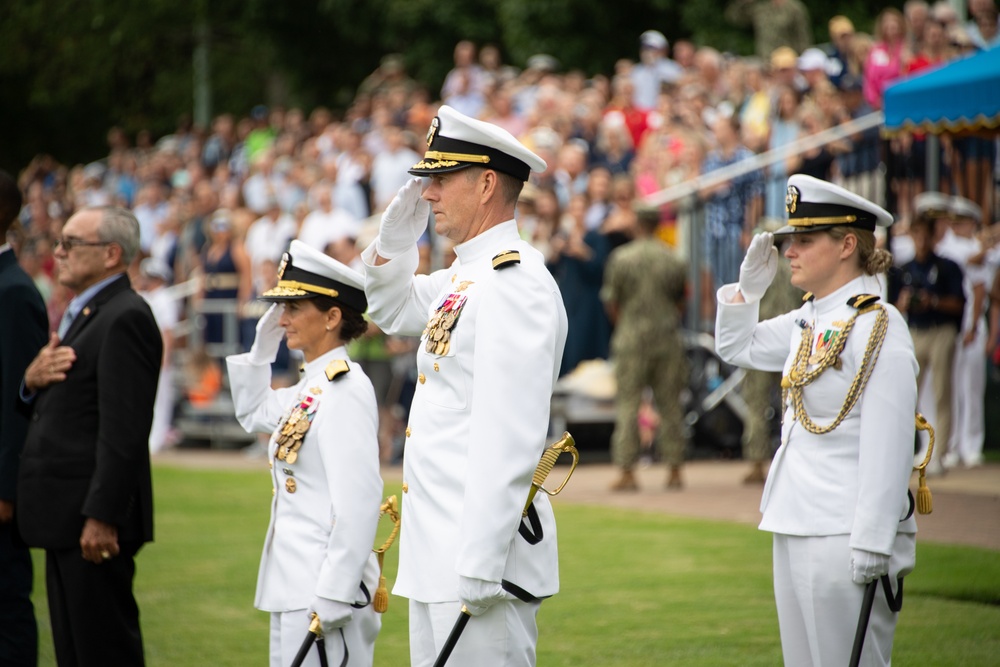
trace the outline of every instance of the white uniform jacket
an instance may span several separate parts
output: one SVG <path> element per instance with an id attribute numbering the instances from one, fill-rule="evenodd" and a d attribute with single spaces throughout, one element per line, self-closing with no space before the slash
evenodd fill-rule
<path id="1" fill-rule="evenodd" d="M 902 519 L 911 511 L 908 488 L 913 460 L 917 365 L 907 325 L 895 307 L 884 304 L 890 318 L 885 340 L 868 382 L 858 402 L 836 429 L 824 435 L 810 434 L 795 418 L 790 399 L 784 410 L 781 444 L 774 458 L 761 501 L 762 530 L 794 536 L 850 535 L 850 547 L 890 555 L 896 533 L 916 533 L 915 518 Z M 826 297 L 809 301 L 793 312 L 758 323 L 758 303 L 732 304 L 736 285 L 726 285 L 719 290 L 716 335 L 717 350 L 723 359 L 741 367 L 788 373 L 802 338 L 802 324 L 813 324 L 813 353 L 820 338 L 843 329 L 856 310 L 847 303 L 853 295 L 881 293 L 877 279 L 866 276 L 857 278 Z M 831 423 L 839 412 L 858 369 L 876 318 L 875 311 L 860 315 L 841 355 L 842 369 L 831 367 L 803 390 L 806 413 L 819 427 Z"/>
<path id="2" fill-rule="evenodd" d="M 269 364 L 253 365 L 246 354 L 230 356 L 227 361 L 236 415 L 242 426 L 249 432 L 273 432 L 268 449 L 274 488 L 270 519 L 259 570 L 255 606 L 262 611 L 281 612 L 306 609 L 316 596 L 348 603 L 365 603 L 376 590 L 379 569 L 373 550 L 383 487 L 379 472 L 376 401 L 371 383 L 358 365 L 350 361 L 342 345 L 307 364 L 300 382 L 293 387 L 271 390 Z M 293 464 L 277 459 L 274 432 L 283 416 L 308 399 L 314 416 Z M 324 370 L 333 360 L 348 360 L 350 370 L 329 381 Z M 363 581 L 367 592 L 360 590 Z"/>
<path id="3" fill-rule="evenodd" d="M 457 600 L 457 575 L 497 582 L 507 580 L 539 598 L 558 592 L 558 567 L 555 522 L 547 496 L 539 492 L 534 501 L 544 534 L 541 542 L 531 546 L 517 533 L 533 473 L 546 446 L 551 392 L 557 375 L 568 328 L 562 297 L 539 252 L 519 238 L 516 223 L 511 219 L 454 248 L 458 259 L 451 267 L 426 276 L 413 276 L 419 260 L 415 249 L 380 266 L 374 266 L 375 244 L 363 252 L 370 317 L 389 334 L 422 335 L 417 358 L 418 382 L 412 403 L 404 455 L 404 486 L 399 569 L 394 593 L 425 604 Z M 453 310 L 461 309 L 450 331 L 448 349 L 428 351 L 426 326 L 438 309 Z M 492 259 L 503 251 L 518 251 L 521 260 L 494 270 Z"/>

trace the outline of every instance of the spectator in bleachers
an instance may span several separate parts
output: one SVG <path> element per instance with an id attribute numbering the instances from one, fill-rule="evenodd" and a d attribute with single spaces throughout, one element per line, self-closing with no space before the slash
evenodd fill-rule
<path id="1" fill-rule="evenodd" d="M 632 68 L 631 77 L 634 84 L 633 102 L 636 107 L 642 109 L 653 109 L 656 105 L 658 96 L 665 86 L 676 84 L 683 74 L 683 69 L 667 56 L 669 42 L 661 32 L 654 30 L 646 30 L 640 37 L 640 61 Z"/>
<path id="2" fill-rule="evenodd" d="M 571 373 L 581 361 L 607 358 L 610 338 L 610 324 L 599 297 L 605 263 L 609 252 L 607 240 L 597 228 L 590 228 L 586 221 L 589 200 L 585 193 L 572 196 L 558 233 L 553 235 L 551 243 L 554 258 L 549 266 L 560 288 L 568 318 L 568 330 L 560 375 Z"/>
<path id="3" fill-rule="evenodd" d="M 390 125 L 383 130 L 384 148 L 374 156 L 371 170 L 372 210 L 378 212 L 383 211 L 407 179 L 406 169 L 420 160 L 419 154 L 406 144 L 407 137 L 400 127 Z"/>
<path id="4" fill-rule="evenodd" d="M 244 243 L 245 249 L 250 261 L 255 294 L 260 294 L 270 287 L 280 259 L 297 232 L 296 223 L 290 215 L 282 211 L 276 199 L 272 198 L 267 201 L 265 214 L 253 222 L 247 231 Z"/>
<path id="5" fill-rule="evenodd" d="M 998 35 L 998 11 L 994 0 L 969 0 L 969 11 L 970 19 L 966 25 L 966 29 L 974 44 L 979 48 L 984 50 L 1000 44 L 1000 35 Z"/>
<path id="6" fill-rule="evenodd" d="M 903 11 L 906 27 L 906 44 L 910 53 L 916 53 L 922 48 L 925 37 L 925 30 L 930 14 L 930 8 L 926 0 L 906 0 L 903 6 Z"/>
<path id="7" fill-rule="evenodd" d="M 222 309 L 227 303 L 237 307 L 249 301 L 252 291 L 252 271 L 250 262 L 242 243 L 235 232 L 232 214 L 226 210 L 220 209 L 213 216 L 208 224 L 209 240 L 201 256 L 202 278 L 201 299 L 223 306 L 208 308 L 205 317 L 204 342 L 209 343 L 223 343 L 225 331 L 224 324 L 227 316 Z M 234 311 L 227 317 L 235 317 Z"/>
<path id="8" fill-rule="evenodd" d="M 874 110 L 882 109 L 882 99 L 885 88 L 902 74 L 911 54 L 906 45 L 906 36 L 903 16 L 897 9 L 890 7 L 881 11 L 876 21 L 875 42 L 864 64 L 864 87 L 865 99 Z"/>
<path id="9" fill-rule="evenodd" d="M 348 236 L 356 236 L 361 222 L 346 212 L 334 207 L 330 186 L 321 183 L 313 187 L 313 197 L 316 202 L 316 207 L 310 211 L 308 205 L 306 208 L 307 214 L 300 227 L 296 238 L 316 250 L 323 251 L 328 245 Z"/>
<path id="10" fill-rule="evenodd" d="M 723 183 L 702 190 L 701 195 L 706 202 L 705 215 L 706 230 L 703 237 L 704 253 L 703 258 L 707 263 L 709 278 L 706 283 L 714 286 L 715 291 L 725 284 L 736 282 L 739 275 L 739 268 L 750 233 L 763 209 L 763 180 L 759 171 L 755 171 L 727 183 Z M 749 158 L 752 154 L 740 141 L 738 117 L 720 114 L 712 125 L 717 147 L 709 153 L 702 166 L 702 172 L 706 174 Z"/>
<path id="11" fill-rule="evenodd" d="M 827 48 L 827 54 L 830 60 L 828 70 L 829 79 L 834 85 L 839 87 L 841 78 L 849 72 L 849 56 L 855 31 L 853 23 L 850 19 L 842 15 L 838 15 L 831 18 L 828 23 L 828 30 L 831 42 Z"/>
<path id="12" fill-rule="evenodd" d="M 776 113 L 771 123 L 769 149 L 774 150 L 795 141 L 801 133 L 800 102 L 800 95 L 794 88 L 780 85 L 777 89 L 777 98 Z M 788 166 L 792 156 L 784 161 L 775 163 L 770 168 L 767 181 L 765 201 L 765 215 L 774 220 L 784 219 L 785 211 L 786 179 L 788 174 L 793 173 Z"/>
<path id="13" fill-rule="evenodd" d="M 835 157 L 838 152 L 847 152 L 850 148 L 844 141 L 838 141 L 830 144 L 825 144 L 818 147 L 808 149 L 794 155 L 789 159 L 788 168 L 789 173 L 795 173 L 804 174 L 827 182 L 831 179 Z M 827 120 L 819 107 L 810 102 L 799 110 L 801 133 L 798 139 L 816 134 L 828 128 Z"/>

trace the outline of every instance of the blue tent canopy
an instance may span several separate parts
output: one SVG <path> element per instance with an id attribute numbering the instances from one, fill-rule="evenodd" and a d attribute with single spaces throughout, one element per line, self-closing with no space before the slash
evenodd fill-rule
<path id="1" fill-rule="evenodd" d="M 889 133 L 905 130 L 938 133 L 973 132 L 1000 128 L 1000 47 L 996 47 L 892 85 L 885 90 L 884 97 L 885 130 Z"/>

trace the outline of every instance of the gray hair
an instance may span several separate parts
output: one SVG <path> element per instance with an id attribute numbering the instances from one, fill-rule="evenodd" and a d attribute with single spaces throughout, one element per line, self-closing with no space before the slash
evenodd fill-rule
<path id="1" fill-rule="evenodd" d="M 120 246 L 122 250 L 122 263 L 126 266 L 130 264 L 137 254 L 140 247 L 140 230 L 138 221 L 132 212 L 123 208 L 110 206 L 96 208 L 103 214 L 98 229 L 98 235 L 102 241 L 114 243 Z"/>

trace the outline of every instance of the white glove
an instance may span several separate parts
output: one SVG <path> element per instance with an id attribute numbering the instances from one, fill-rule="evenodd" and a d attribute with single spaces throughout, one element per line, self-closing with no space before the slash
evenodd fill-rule
<path id="1" fill-rule="evenodd" d="M 484 613 L 492 606 L 506 597 L 500 583 L 461 576 L 459 578 L 458 593 L 460 601 L 472 616 L 478 616 Z"/>
<path id="2" fill-rule="evenodd" d="M 866 584 L 888 573 L 890 560 L 890 556 L 882 554 L 859 549 L 851 549 L 851 568 L 853 582 L 859 584 Z"/>
<path id="3" fill-rule="evenodd" d="M 760 300 L 775 277 L 778 265 L 778 252 L 773 240 L 773 234 L 765 232 L 757 235 L 752 239 L 741 265 L 738 287 L 747 303 L 752 303 Z"/>
<path id="4" fill-rule="evenodd" d="M 249 353 L 250 362 L 256 364 L 270 364 L 275 360 L 284 334 L 283 328 L 278 324 L 284 305 L 276 303 L 271 306 L 259 320 L 256 326 L 255 338 Z"/>
<path id="5" fill-rule="evenodd" d="M 422 184 L 420 177 L 409 180 L 399 191 L 382 215 L 376 249 L 378 255 L 388 260 L 402 255 L 415 245 L 420 236 L 426 230 L 431 204 L 421 198 Z"/>
<path id="6" fill-rule="evenodd" d="M 324 636 L 346 625 L 352 618 L 354 609 L 350 604 L 317 596 L 312 602 L 309 608 L 309 618 L 314 613 L 319 617 L 321 629 Z"/>

